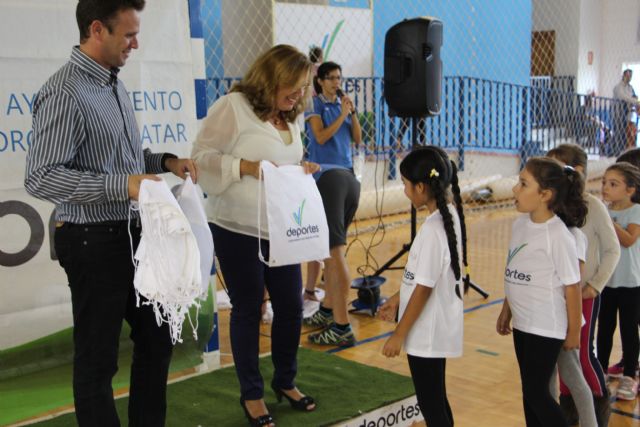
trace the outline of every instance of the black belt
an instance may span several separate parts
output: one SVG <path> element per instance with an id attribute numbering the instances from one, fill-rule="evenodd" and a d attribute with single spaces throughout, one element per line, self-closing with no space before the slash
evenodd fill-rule
<path id="1" fill-rule="evenodd" d="M 138 218 L 132 218 L 130 222 L 128 220 L 106 221 L 100 222 L 79 224 L 77 223 L 65 223 L 68 227 L 75 228 L 89 228 L 93 229 L 100 228 L 126 228 L 129 226 L 132 228 L 138 228 L 140 227 Z"/>

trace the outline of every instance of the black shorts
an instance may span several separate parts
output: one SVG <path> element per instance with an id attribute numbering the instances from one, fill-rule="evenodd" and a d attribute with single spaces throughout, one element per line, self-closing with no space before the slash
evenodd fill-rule
<path id="1" fill-rule="evenodd" d="M 330 248 L 342 245 L 346 245 L 347 230 L 353 219 L 358 206 L 360 194 L 360 184 L 354 175 L 352 171 L 345 169 L 332 169 L 323 173 L 317 183 L 318 188 L 323 201 L 326 216 L 329 230 L 329 242 Z"/>

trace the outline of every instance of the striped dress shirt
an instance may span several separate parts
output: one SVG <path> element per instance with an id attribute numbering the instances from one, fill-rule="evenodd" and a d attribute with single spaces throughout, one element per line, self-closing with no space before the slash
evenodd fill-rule
<path id="1" fill-rule="evenodd" d="M 33 135 L 27 158 L 25 184 L 26 191 L 35 197 L 56 203 L 56 220 L 81 224 L 128 219 L 129 214 L 128 175 L 163 172 L 163 153 L 155 154 L 143 148 L 133 109 L 125 88 L 117 76 L 91 59 L 76 46 L 72 50 L 70 60 L 49 79 L 38 92 L 33 109 Z M 132 212 L 132 217 L 138 217 L 137 212 Z"/>

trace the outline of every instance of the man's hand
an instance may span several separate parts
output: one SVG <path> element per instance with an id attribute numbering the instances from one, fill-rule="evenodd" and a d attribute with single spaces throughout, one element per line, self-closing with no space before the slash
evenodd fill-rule
<path id="1" fill-rule="evenodd" d="M 170 158 L 165 161 L 165 168 L 177 176 L 183 179 L 186 179 L 188 173 L 194 183 L 197 183 L 197 167 L 194 161 L 191 159 Z"/>
<path id="2" fill-rule="evenodd" d="M 141 182 L 146 179 L 155 181 L 159 181 L 162 179 L 156 175 L 150 174 L 143 174 L 139 175 L 128 175 L 128 195 L 130 199 L 134 200 L 138 200 L 139 193 Z"/>

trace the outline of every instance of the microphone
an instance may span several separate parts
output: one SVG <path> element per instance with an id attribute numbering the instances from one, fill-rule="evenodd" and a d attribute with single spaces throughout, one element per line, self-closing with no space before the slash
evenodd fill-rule
<path id="1" fill-rule="evenodd" d="M 338 88 L 336 91 L 336 94 L 339 99 L 342 99 L 344 96 L 345 95 L 342 89 Z M 351 109 L 351 114 L 354 114 L 356 112 L 355 107 Z"/>

